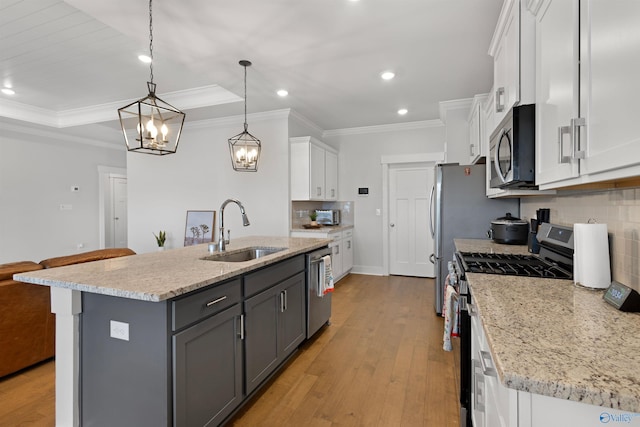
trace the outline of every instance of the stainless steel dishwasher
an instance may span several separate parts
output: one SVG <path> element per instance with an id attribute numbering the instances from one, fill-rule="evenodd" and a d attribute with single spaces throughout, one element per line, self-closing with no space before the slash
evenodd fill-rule
<path id="1" fill-rule="evenodd" d="M 314 335 L 324 324 L 328 324 L 331 314 L 331 293 L 323 295 L 320 287 L 322 278 L 320 277 L 322 260 L 323 256 L 331 255 L 331 249 L 327 247 L 307 254 L 306 256 L 307 266 L 307 310 L 306 335 L 307 339 Z"/>

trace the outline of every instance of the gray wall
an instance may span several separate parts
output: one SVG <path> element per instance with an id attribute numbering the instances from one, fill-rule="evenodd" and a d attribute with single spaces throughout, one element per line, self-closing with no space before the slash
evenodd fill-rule
<path id="1" fill-rule="evenodd" d="M 349 130 L 327 132 L 323 140 L 339 148 L 339 199 L 354 201 L 354 272 L 361 272 L 371 274 L 381 274 L 383 270 L 383 242 L 382 215 L 376 216 L 376 209 L 387 209 L 383 204 L 383 182 L 381 161 L 382 155 L 393 155 L 435 153 L 444 152 L 445 134 L 445 126 L 438 121 L 419 122 L 414 126 L 397 126 L 362 128 L 357 131 Z M 369 195 L 365 197 L 357 195 L 358 187 L 369 187 Z"/>
<path id="2" fill-rule="evenodd" d="M 46 258 L 99 249 L 99 224 L 98 165 L 123 168 L 127 165 L 124 144 L 81 138 L 64 130 L 40 127 L 16 121 L 2 120 L 0 126 L 0 263 L 28 260 L 37 262 Z M 72 193 L 70 189 L 73 184 L 80 187 L 80 192 Z M 60 204 L 71 205 L 72 210 L 60 210 Z M 80 249 L 76 247 L 81 243 L 85 246 Z"/>
<path id="3" fill-rule="evenodd" d="M 225 208 L 225 228 L 232 231 L 232 237 L 251 235 L 289 235 L 289 176 L 288 111 L 279 111 L 248 116 L 249 131 L 262 142 L 262 154 L 257 172 L 237 172 L 232 169 L 227 139 L 243 131 L 243 117 L 231 117 L 225 119 L 186 123 L 177 153 L 162 157 L 128 153 L 129 246 L 138 253 L 156 251 L 156 242 L 152 233 L 161 230 L 167 231 L 167 248 L 183 247 L 184 241 L 186 210 L 218 210 L 226 198 L 235 198 L 241 201 L 251 222 L 251 226 L 243 227 L 238 207 L 232 204 Z M 216 228 L 221 222 L 217 217 Z"/>

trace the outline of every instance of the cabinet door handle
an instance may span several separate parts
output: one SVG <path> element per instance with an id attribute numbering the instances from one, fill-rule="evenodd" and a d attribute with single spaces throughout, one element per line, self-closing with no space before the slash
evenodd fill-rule
<path id="1" fill-rule="evenodd" d="M 317 189 L 317 196 L 321 196 L 322 192 L 322 190 L 320 186 L 318 186 Z"/>
<path id="2" fill-rule="evenodd" d="M 348 241 L 347 242 L 347 249 L 351 249 L 351 240 L 350 240 Z"/>
<path id="3" fill-rule="evenodd" d="M 470 317 L 471 316 L 475 316 L 477 315 L 477 311 L 475 305 L 471 303 L 467 303 L 467 309 Z"/>
<path id="4" fill-rule="evenodd" d="M 504 103 L 502 102 L 501 102 L 504 96 L 505 92 L 505 88 L 504 87 L 500 87 L 496 90 L 495 95 L 496 112 L 500 113 L 504 111 L 505 107 Z"/>
<path id="5" fill-rule="evenodd" d="M 284 292 L 283 290 L 281 293 L 280 291 L 280 312 L 284 312 L 285 311 Z"/>
<path id="6" fill-rule="evenodd" d="M 287 290 L 285 290 L 283 291 L 284 297 L 284 310 L 286 311 L 288 308 L 288 297 Z"/>
<path id="7" fill-rule="evenodd" d="M 218 298 L 207 303 L 206 302 L 206 307 L 209 307 L 227 299 L 227 296 L 223 296 L 219 298 Z"/>
<path id="8" fill-rule="evenodd" d="M 571 126 L 559 126 L 558 129 L 558 144 L 559 148 L 558 151 L 559 155 L 558 159 L 558 163 L 562 164 L 566 163 L 570 163 L 572 157 L 564 155 L 564 151 L 563 136 L 571 133 Z"/>
<path id="9" fill-rule="evenodd" d="M 490 361 L 493 366 L 493 361 L 490 353 L 487 351 L 479 350 L 479 360 L 483 373 L 483 375 L 488 376 L 497 377 L 497 373 L 496 369 L 492 366 L 487 366 L 486 361 Z"/>
<path id="10" fill-rule="evenodd" d="M 335 197 L 335 189 L 331 189 L 331 197 Z"/>
<path id="11" fill-rule="evenodd" d="M 586 126 L 586 120 L 583 118 L 571 118 L 571 132 L 572 154 L 572 159 L 585 159 L 585 151 L 579 151 L 578 146 L 579 126 Z"/>
<path id="12" fill-rule="evenodd" d="M 484 399 L 484 378 L 482 374 L 478 374 L 478 370 L 479 364 L 477 360 L 473 360 L 473 375 L 474 379 L 473 383 L 474 405 L 474 409 L 478 411 L 483 413 L 485 412 Z"/>
<path id="13" fill-rule="evenodd" d="M 239 334 L 238 334 L 240 339 L 243 340 L 245 339 L 244 328 L 244 314 L 241 314 L 240 317 L 240 329 Z"/>

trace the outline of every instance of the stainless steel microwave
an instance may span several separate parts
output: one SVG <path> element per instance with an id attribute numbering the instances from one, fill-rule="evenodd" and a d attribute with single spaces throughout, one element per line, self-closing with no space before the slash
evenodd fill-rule
<path id="1" fill-rule="evenodd" d="M 491 174 L 490 187 L 495 188 L 512 189 L 517 188 L 536 189 L 535 180 L 535 104 L 514 106 L 490 137 L 490 150 Z"/>
<path id="2" fill-rule="evenodd" d="M 318 224 L 327 225 L 340 225 L 340 210 L 332 209 L 327 209 L 325 210 L 315 210 L 317 216 L 316 220 Z"/>

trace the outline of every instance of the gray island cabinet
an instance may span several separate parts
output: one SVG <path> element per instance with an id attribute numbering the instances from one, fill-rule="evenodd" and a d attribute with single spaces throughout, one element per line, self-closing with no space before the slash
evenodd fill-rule
<path id="1" fill-rule="evenodd" d="M 232 263 L 202 261 L 203 254 L 192 247 L 162 253 L 137 255 L 128 259 L 64 270 L 65 267 L 38 274 L 23 275 L 19 279 L 52 287 L 52 311 L 57 291 L 74 291 L 80 302 L 78 308 L 69 310 L 77 319 L 71 335 L 72 348 L 60 346 L 56 366 L 56 398 L 64 402 L 67 395 L 60 384 L 70 382 L 68 372 L 57 369 L 72 366 L 77 359 L 77 375 L 72 376 L 73 407 L 56 407 L 57 425 L 108 426 L 216 426 L 227 419 L 281 368 L 306 337 L 306 270 L 305 254 L 328 244 L 326 239 L 275 238 L 271 246 L 288 247 L 285 251 L 255 261 Z M 168 262 L 180 267 L 189 280 L 162 293 L 156 281 L 167 283 L 173 276 L 178 281 L 179 271 L 165 275 L 157 271 L 147 274 L 135 268 L 149 264 L 158 269 Z M 250 238 L 241 238 L 228 250 L 257 245 Z M 132 283 L 105 288 L 101 281 L 115 282 L 116 277 Z M 134 293 L 132 276 L 136 276 L 143 294 Z M 61 341 L 66 341 L 69 333 L 58 326 Z M 59 310 L 59 321 L 66 322 L 67 316 Z M 191 271 L 195 265 L 208 271 Z M 203 281 L 195 275 L 210 278 Z"/>

